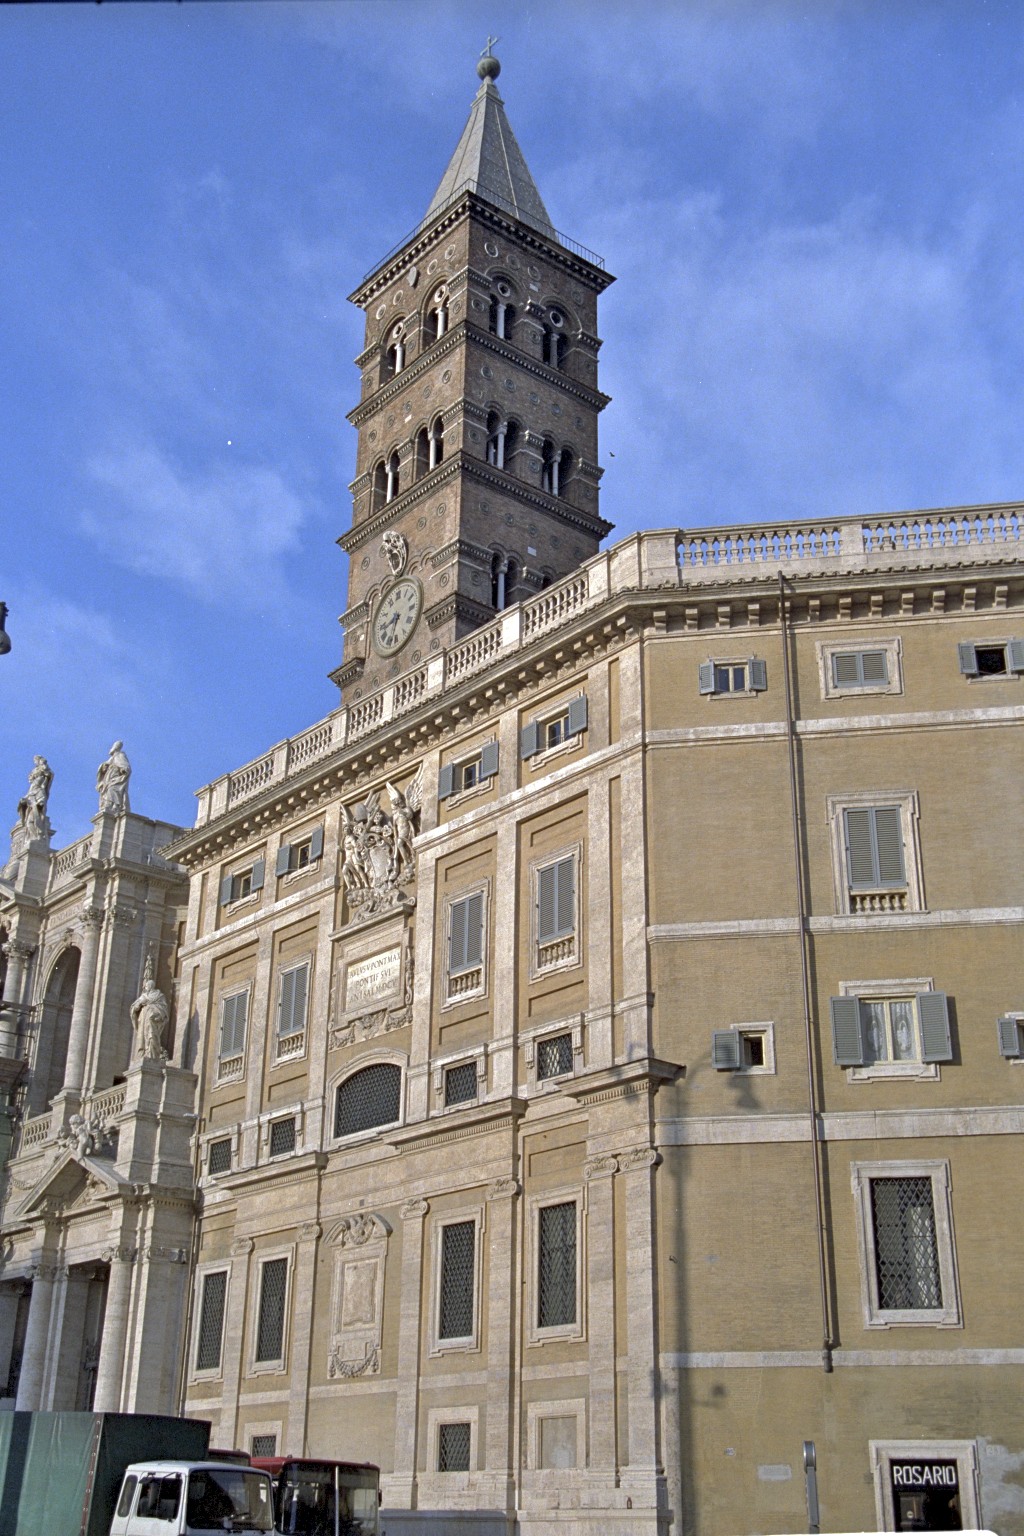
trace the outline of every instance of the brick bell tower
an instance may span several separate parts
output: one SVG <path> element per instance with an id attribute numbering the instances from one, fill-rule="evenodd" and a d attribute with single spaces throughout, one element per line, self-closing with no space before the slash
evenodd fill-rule
<path id="1" fill-rule="evenodd" d="M 362 375 L 361 400 L 348 418 L 359 431 L 352 526 L 338 541 L 350 561 L 343 659 L 333 676 L 348 704 L 449 646 L 510 604 L 528 598 L 593 555 L 609 528 L 598 508 L 597 420 L 608 399 L 597 389 L 597 297 L 612 281 L 600 259 L 556 233 L 512 131 L 495 83 L 501 65 L 487 49 L 476 68 L 482 81 L 461 138 L 422 222 L 402 245 L 377 265 L 350 297 L 366 314 L 365 347 L 356 361 Z"/>

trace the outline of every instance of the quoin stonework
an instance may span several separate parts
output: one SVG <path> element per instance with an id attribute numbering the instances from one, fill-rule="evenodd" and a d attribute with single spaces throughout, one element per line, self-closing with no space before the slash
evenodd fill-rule
<path id="1" fill-rule="evenodd" d="M 556 231 L 511 130 L 488 55 L 463 135 L 421 223 L 354 291 L 367 323 L 352 421 L 359 438 L 337 707 L 318 723 L 203 788 L 193 829 L 146 820 L 129 809 L 123 744 L 110 749 L 93 833 L 68 849 L 51 849 L 46 760 L 36 759 L 0 886 L 5 961 L 0 1066 L 10 1140 L 3 1193 L 0 1364 L 9 1406 L 179 1409 L 209 1419 L 218 1445 L 379 1462 L 388 1536 L 457 1528 L 472 1536 L 717 1536 L 808 1528 L 802 1442 L 814 1441 L 823 1530 L 986 1527 L 1024 1533 L 1024 1353 L 1013 1298 L 1022 1273 L 1024 938 L 1024 538 L 1017 504 L 642 533 L 608 544 L 599 505 L 598 299 L 611 280 L 600 258 Z"/>

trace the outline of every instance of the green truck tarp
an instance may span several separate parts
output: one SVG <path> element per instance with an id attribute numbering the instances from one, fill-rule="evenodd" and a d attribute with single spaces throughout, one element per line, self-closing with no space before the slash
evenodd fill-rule
<path id="1" fill-rule="evenodd" d="M 17 1412 L 0 1414 L 0 1536 L 107 1536 L 124 1469 L 131 1462 L 149 1459 L 203 1460 L 208 1448 L 210 1425 L 204 1421 L 147 1415 L 64 1412 Z"/>

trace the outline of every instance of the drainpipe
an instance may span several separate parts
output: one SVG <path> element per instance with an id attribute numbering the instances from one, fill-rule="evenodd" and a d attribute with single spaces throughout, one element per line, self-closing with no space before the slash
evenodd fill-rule
<path id="1" fill-rule="evenodd" d="M 789 628 L 784 578 L 780 570 L 778 576 L 779 610 L 782 650 L 795 884 L 799 926 L 802 995 L 808 1094 L 808 1111 L 813 1183 L 822 1330 L 821 1356 L 823 1372 L 830 1373 L 833 1369 L 833 1343 L 828 1289 L 821 1179 L 820 1132 L 815 1086 L 813 1034 L 808 951 L 808 925 L 805 896 L 804 872 L 800 841 L 800 825 L 796 754 L 796 733 L 793 712 Z"/>

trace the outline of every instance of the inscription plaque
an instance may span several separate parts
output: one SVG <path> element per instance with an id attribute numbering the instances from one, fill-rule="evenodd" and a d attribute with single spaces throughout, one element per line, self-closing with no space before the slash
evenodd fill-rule
<path id="1" fill-rule="evenodd" d="M 392 995 L 398 990 L 401 966 L 401 949 L 399 945 L 390 949 L 349 964 L 346 969 L 345 984 L 345 1007 L 346 1013 Z"/>

